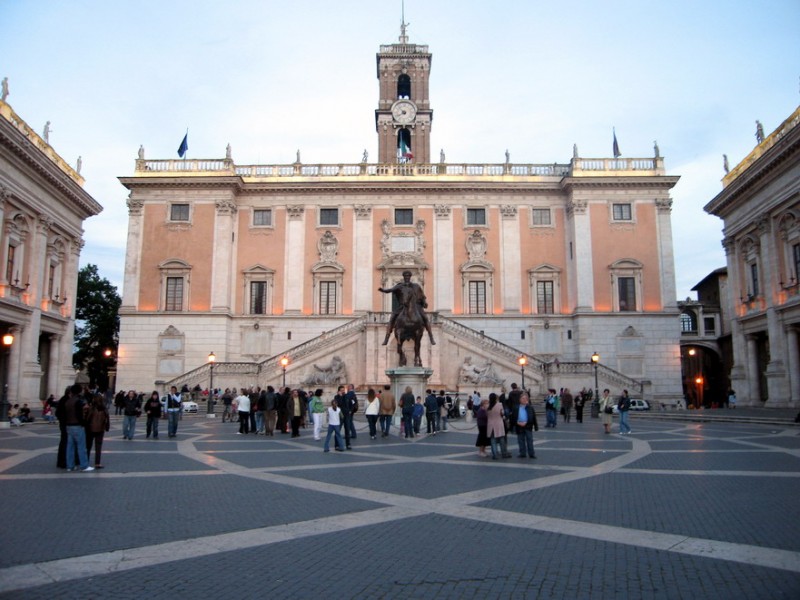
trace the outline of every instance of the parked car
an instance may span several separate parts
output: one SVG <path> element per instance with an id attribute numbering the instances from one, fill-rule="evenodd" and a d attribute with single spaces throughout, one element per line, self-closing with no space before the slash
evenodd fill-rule
<path id="1" fill-rule="evenodd" d="M 198 413 L 198 404 L 193 401 L 184 401 L 182 404 L 182 411 L 185 413 Z M 162 408 L 162 412 L 166 413 L 166 396 L 162 396 L 160 401 Z"/>
<path id="2" fill-rule="evenodd" d="M 630 411 L 645 411 L 650 410 L 650 405 L 646 400 L 636 399 L 630 399 Z M 614 414 L 618 414 L 618 409 L 617 405 L 613 405 L 613 410 Z"/>

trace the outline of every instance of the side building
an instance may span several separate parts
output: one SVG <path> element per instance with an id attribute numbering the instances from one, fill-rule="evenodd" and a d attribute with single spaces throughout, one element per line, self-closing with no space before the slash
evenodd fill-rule
<path id="1" fill-rule="evenodd" d="M 731 335 L 733 362 L 729 379 L 740 404 L 756 406 L 800 407 L 800 107 L 795 112 L 770 135 L 763 139 L 746 158 L 723 178 L 723 190 L 705 206 L 705 211 L 724 220 L 723 240 L 727 261 L 729 305 L 732 309 Z"/>
<path id="2" fill-rule="evenodd" d="M 503 385 L 521 379 L 519 357 L 525 357 L 525 383 L 537 392 L 549 386 L 595 387 L 591 355 L 599 354 L 599 382 L 616 390 L 628 386 L 652 400 L 681 397 L 679 328 L 674 278 L 670 191 L 679 178 L 666 174 L 662 156 L 642 158 L 582 158 L 576 149 L 570 161 L 542 165 L 516 162 L 460 164 L 432 157 L 430 140 L 433 112 L 429 94 L 431 56 L 427 46 L 412 44 L 402 34 L 399 43 L 382 45 L 377 56 L 379 99 L 375 113 L 379 163 L 305 164 L 298 155 L 295 164 L 253 165 L 235 163 L 230 147 L 224 159 L 150 160 L 141 151 L 133 175 L 119 178 L 128 189 L 129 225 L 119 351 L 119 387 L 142 389 L 173 383 L 209 385 L 208 354 L 214 352 L 216 385 L 279 382 L 281 356 L 288 358 L 288 385 L 323 383 L 336 357 L 337 377 L 360 385 L 385 383 L 385 369 L 398 365 L 394 344 L 382 345 L 393 298 L 377 291 L 400 282 L 406 269 L 425 290 L 437 344 L 423 343 L 424 365 L 434 369 L 430 384 L 454 390 Z"/>
<path id="3" fill-rule="evenodd" d="M 0 372 L 3 377 L 7 398 L 10 403 L 28 403 L 34 411 L 42 406 L 38 403 L 52 394 L 59 397 L 67 385 L 75 382 L 75 371 L 72 366 L 74 330 L 74 309 L 84 220 L 99 213 L 103 208 L 83 189 L 84 179 L 55 152 L 48 142 L 33 131 L 5 101 L 0 101 L 0 215 L 3 225 L 0 235 L 2 266 L 0 270 L 0 334 L 3 338 Z"/>

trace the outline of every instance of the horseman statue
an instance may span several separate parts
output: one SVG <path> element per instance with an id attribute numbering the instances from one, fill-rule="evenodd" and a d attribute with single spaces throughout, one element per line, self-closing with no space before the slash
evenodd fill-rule
<path id="1" fill-rule="evenodd" d="M 419 284 L 411 282 L 412 273 L 407 270 L 403 272 L 403 281 L 388 289 L 378 288 L 381 293 L 392 293 L 396 301 L 392 315 L 388 325 L 383 345 L 387 345 L 393 330 L 398 344 L 397 348 L 401 367 L 406 364 L 405 354 L 402 349 L 403 342 L 407 340 L 413 340 L 415 344 L 415 366 L 421 366 L 420 350 L 420 342 L 424 331 L 427 331 L 432 345 L 436 343 L 432 333 L 430 323 L 424 310 L 428 306 L 423 289 Z"/>

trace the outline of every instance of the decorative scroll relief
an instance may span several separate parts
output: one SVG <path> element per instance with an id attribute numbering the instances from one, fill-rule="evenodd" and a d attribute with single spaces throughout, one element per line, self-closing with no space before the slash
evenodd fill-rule
<path id="1" fill-rule="evenodd" d="M 382 254 L 384 259 L 391 258 L 396 255 L 414 255 L 420 257 L 424 254 L 426 243 L 424 238 L 425 220 L 417 220 L 414 232 L 402 232 L 395 234 L 392 233 L 392 227 L 388 220 L 384 219 L 381 224 L 382 232 L 383 232 L 380 243 Z"/>
<path id="2" fill-rule="evenodd" d="M 772 228 L 771 219 L 769 213 L 760 213 L 756 218 L 756 225 L 759 235 L 764 235 L 770 233 Z"/>
<path id="3" fill-rule="evenodd" d="M 658 212 L 667 212 L 667 213 L 671 212 L 671 208 L 673 203 L 672 199 L 668 198 L 656 198 L 655 202 Z"/>
<path id="4" fill-rule="evenodd" d="M 132 196 L 129 196 L 126 202 L 129 212 L 129 216 L 141 216 L 143 211 L 144 201 L 137 199 L 133 199 Z"/>
<path id="5" fill-rule="evenodd" d="M 354 208 L 355 214 L 357 219 L 366 219 L 370 217 L 372 211 L 372 207 L 367 205 L 355 205 Z"/>
<path id="6" fill-rule="evenodd" d="M 518 210 L 516 206 L 510 205 L 502 205 L 500 208 L 502 217 L 506 219 L 514 218 L 517 216 Z"/>
<path id="7" fill-rule="evenodd" d="M 38 221 L 37 232 L 45 234 L 51 229 L 53 222 L 47 215 L 41 214 L 38 217 Z"/>
<path id="8" fill-rule="evenodd" d="M 222 215 L 234 215 L 237 211 L 237 206 L 235 202 L 229 199 L 222 199 L 215 202 L 217 214 Z"/>
<path id="9" fill-rule="evenodd" d="M 318 249 L 321 262 L 335 262 L 338 251 L 339 242 L 329 229 L 327 230 L 320 239 L 318 243 Z"/>
<path id="10" fill-rule="evenodd" d="M 588 204 L 586 200 L 572 200 L 567 203 L 566 210 L 568 214 L 585 214 L 587 209 Z"/>
<path id="11" fill-rule="evenodd" d="M 304 213 L 304 206 L 300 205 L 290 205 L 286 207 L 286 208 L 289 219 L 297 219 L 302 217 Z"/>
<path id="12" fill-rule="evenodd" d="M 435 217 L 439 219 L 449 218 L 451 214 L 451 207 L 448 205 L 440 204 L 434 205 Z"/>
<path id="13" fill-rule="evenodd" d="M 465 243 L 468 256 L 471 261 L 480 260 L 484 259 L 487 249 L 487 240 L 481 233 L 479 230 L 475 230 L 467 239 Z"/>

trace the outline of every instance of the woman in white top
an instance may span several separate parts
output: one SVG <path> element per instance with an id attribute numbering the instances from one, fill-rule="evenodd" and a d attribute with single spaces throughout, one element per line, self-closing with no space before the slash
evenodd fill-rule
<path id="1" fill-rule="evenodd" d="M 380 406 L 380 401 L 376 394 L 374 389 L 370 388 L 368 391 L 368 395 L 367 399 L 368 403 L 365 412 L 369 427 L 370 437 L 372 439 L 376 439 L 377 435 L 377 424 Z"/>
<path id="2" fill-rule="evenodd" d="M 328 429 L 324 445 L 324 452 L 329 452 L 329 443 L 332 434 L 335 434 L 335 451 L 343 451 L 345 447 L 345 444 L 341 434 L 342 413 L 338 406 L 336 398 L 331 401 L 331 406 L 327 409 Z"/>
<path id="3" fill-rule="evenodd" d="M 235 400 L 238 412 L 240 426 L 238 434 L 249 434 L 249 428 L 250 400 L 246 390 L 243 387 L 239 396 Z"/>

